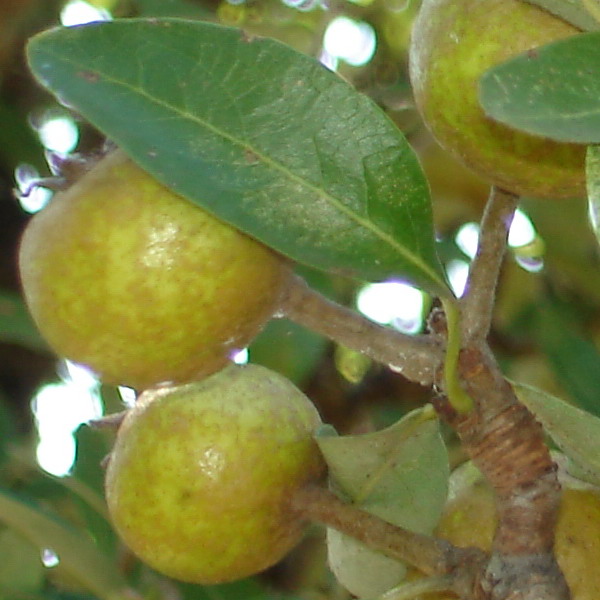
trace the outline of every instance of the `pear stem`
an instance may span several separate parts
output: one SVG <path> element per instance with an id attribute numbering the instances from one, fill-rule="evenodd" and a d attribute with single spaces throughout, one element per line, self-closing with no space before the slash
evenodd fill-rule
<path id="1" fill-rule="evenodd" d="M 473 407 L 473 401 L 461 386 L 458 373 L 458 364 L 461 347 L 461 332 L 460 311 L 457 305 L 454 301 L 447 299 L 442 299 L 444 310 L 446 316 L 447 336 L 446 356 L 444 364 L 444 390 L 453 409 L 462 414 L 470 412 Z"/>
<path id="2" fill-rule="evenodd" d="M 396 560 L 407 563 L 428 575 L 448 575 L 460 569 L 461 580 L 464 580 L 464 568 L 472 573 L 474 579 L 486 560 L 487 554 L 477 549 L 465 549 L 456 547 L 444 540 L 430 536 L 413 532 L 402 527 L 396 526 L 352 504 L 344 502 L 328 489 L 315 485 L 309 485 L 296 491 L 291 500 L 293 510 L 303 518 L 332 528 L 361 542 L 368 547 Z"/>
<path id="3" fill-rule="evenodd" d="M 385 364 L 408 379 L 429 387 L 434 381 L 436 372 L 443 359 L 443 338 L 432 335 L 407 335 L 375 323 L 355 311 L 335 303 L 309 287 L 304 280 L 297 276 L 292 279 L 286 296 L 281 307 L 281 315 L 338 343 L 364 354 L 377 362 Z"/>
<path id="4" fill-rule="evenodd" d="M 505 254 L 509 230 L 511 225 L 518 197 L 511 193 L 492 186 L 480 227 L 480 236 L 477 252 L 471 266 L 465 292 L 461 300 L 463 343 L 483 341 L 487 338 L 491 325 L 497 284 L 501 267 Z"/>

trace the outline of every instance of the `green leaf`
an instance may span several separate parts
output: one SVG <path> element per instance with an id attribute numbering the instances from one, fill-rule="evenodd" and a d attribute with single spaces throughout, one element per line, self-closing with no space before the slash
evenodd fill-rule
<path id="1" fill-rule="evenodd" d="M 32 320 L 22 299 L 18 294 L 7 290 L 0 290 L 0 340 L 4 342 L 16 343 L 30 348 L 34 350 L 39 350 L 48 351 L 48 348 L 38 332 L 37 328 Z"/>
<path id="2" fill-rule="evenodd" d="M 150 16 L 153 17 L 180 17 L 194 19 L 207 19 L 214 18 L 214 10 L 210 10 L 205 6 L 193 0 L 133 0 L 136 7 L 135 14 L 144 17 Z"/>
<path id="3" fill-rule="evenodd" d="M 595 251 L 596 240 L 589 221 L 589 206 L 580 198 L 560 201 L 560 211 L 557 204 L 546 200 L 524 199 L 522 206 L 532 220 L 545 245 L 544 259 L 545 271 L 552 278 L 558 276 L 560 280 L 569 282 L 569 287 L 578 296 L 586 299 L 586 303 L 595 304 L 600 303 L 600 253 Z M 576 314 L 583 314 L 579 310 Z M 581 322 L 581 318 L 575 320 Z"/>
<path id="4" fill-rule="evenodd" d="M 292 600 L 292 596 L 284 595 L 266 587 L 254 578 L 248 578 L 234 582 L 210 586 L 202 586 L 191 584 L 186 584 L 180 583 L 178 587 L 182 594 L 183 600 Z"/>
<path id="5" fill-rule="evenodd" d="M 600 387 L 600 354 L 593 342 L 586 338 L 578 331 L 576 317 L 567 309 L 550 300 L 537 305 L 533 316 L 534 332 L 542 350 L 548 358 L 557 380 L 580 407 L 593 414 L 600 415 L 600 400 L 598 394 Z"/>
<path id="6" fill-rule="evenodd" d="M 5 529 L 0 532 L 0 555 L 2 559 L 0 563 L 0 594 L 11 593 L 32 593 L 41 589 L 44 580 L 45 570 L 41 559 L 39 550 L 28 541 L 11 529 Z"/>
<path id="7" fill-rule="evenodd" d="M 41 550 L 50 548 L 59 558 L 60 562 L 57 568 L 63 569 L 99 598 L 103 600 L 119 600 L 126 597 L 126 583 L 120 574 L 116 565 L 97 549 L 84 532 L 79 532 L 57 518 L 46 514 L 33 505 L 4 490 L 0 490 L 0 520 L 18 532 Z"/>
<path id="8" fill-rule="evenodd" d="M 295 383 L 299 386 L 314 369 L 318 361 L 322 356 L 326 347 L 327 340 L 308 329 L 287 320 L 274 319 L 269 322 L 264 330 L 252 343 L 250 347 L 250 361 L 259 364 L 276 371 Z"/>
<path id="9" fill-rule="evenodd" d="M 447 452 L 439 432 L 439 425 L 432 408 L 428 406 L 410 413 L 397 423 L 386 429 L 372 434 L 338 437 L 327 435 L 316 438 L 329 467 L 332 484 L 347 499 L 391 523 L 421 533 L 431 533 L 439 520 L 447 495 L 449 472 Z M 353 539 L 333 530 L 328 530 L 329 563 L 338 580 L 352 593 L 360 597 L 378 596 L 400 583 L 406 574 L 406 566 L 368 548 Z"/>
<path id="10" fill-rule="evenodd" d="M 7 594 L 1 600 L 97 600 L 93 596 L 82 593 L 75 593 L 75 592 L 62 589 L 57 589 L 47 586 L 40 594 L 29 594 L 25 595 L 19 594 Z"/>
<path id="11" fill-rule="evenodd" d="M 428 187 L 417 158 L 400 131 L 374 103 L 316 61 L 276 41 L 262 38 L 249 39 L 238 30 L 213 24 L 175 19 L 132 19 L 52 30 L 34 37 L 27 50 L 32 71 L 46 87 L 77 110 L 128 152 L 142 167 L 177 192 L 295 260 L 320 269 L 369 280 L 403 277 L 437 294 L 450 294 L 436 255 Z"/>
<path id="12" fill-rule="evenodd" d="M 567 21 L 576 27 L 585 31 L 592 31 L 600 29 L 600 24 L 585 7 L 590 5 L 598 0 L 525 0 L 529 3 L 544 9 Z"/>
<path id="13" fill-rule="evenodd" d="M 536 388 L 513 382 L 513 387 L 519 399 L 536 417 L 556 444 L 578 468 L 580 474 L 584 475 L 587 480 L 600 486 L 600 418 L 565 402 Z"/>
<path id="14" fill-rule="evenodd" d="M 600 31 L 572 36 L 520 55 L 487 71 L 480 80 L 480 101 L 487 115 L 507 125 L 534 134 L 560 141 L 587 144 L 600 142 L 600 37 Z"/>
<path id="15" fill-rule="evenodd" d="M 88 532 L 97 542 L 98 548 L 110 556 L 114 553 L 117 542 L 117 537 L 109 522 L 109 518 L 104 496 L 104 470 L 102 466 L 103 461 L 110 452 L 111 442 L 115 435 L 106 431 L 92 429 L 86 425 L 81 425 L 75 433 L 77 448 L 76 460 L 68 477 L 59 478 L 61 482 L 73 492 L 85 520 L 85 525 Z"/>
<path id="16" fill-rule="evenodd" d="M 45 159 L 43 146 L 28 124 L 26 115 L 22 114 L 4 102 L 0 100 L 0 158 L 8 169 L 13 170 L 21 163 L 26 163 L 32 165 L 42 174 L 48 173 L 48 167 Z"/>

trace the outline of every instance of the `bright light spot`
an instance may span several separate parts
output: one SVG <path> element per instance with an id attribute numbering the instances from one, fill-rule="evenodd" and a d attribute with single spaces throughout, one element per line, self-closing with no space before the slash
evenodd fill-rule
<path id="1" fill-rule="evenodd" d="M 47 384 L 40 388 L 33 400 L 33 410 L 37 423 L 38 431 L 42 437 L 53 432 L 72 432 L 81 424 L 91 419 L 100 417 L 102 413 L 97 391 L 71 382 L 59 383 Z"/>
<path id="2" fill-rule="evenodd" d="M 302 12 L 307 12 L 312 10 L 321 5 L 321 0 L 282 0 L 285 5 L 296 9 Z"/>
<path id="3" fill-rule="evenodd" d="M 61 562 L 58 556 L 53 550 L 48 548 L 44 548 L 41 552 L 41 560 L 44 566 L 48 568 L 52 568 L 56 566 Z"/>
<path id="4" fill-rule="evenodd" d="M 76 147 L 79 140 L 79 130 L 77 125 L 71 117 L 64 115 L 60 116 L 52 116 L 44 119 L 38 130 L 38 134 L 44 147 L 51 151 L 66 154 L 72 152 Z"/>
<path id="5" fill-rule="evenodd" d="M 376 37 L 374 29 L 366 22 L 353 20 L 347 17 L 340 16 L 332 20 L 325 31 L 323 45 L 326 52 L 333 57 L 339 58 L 353 66 L 360 66 L 366 64 L 373 56 L 376 46 Z"/>
<path id="6" fill-rule="evenodd" d="M 231 360 L 236 364 L 242 365 L 248 363 L 249 357 L 249 350 L 247 348 L 234 352 L 231 356 Z"/>
<path id="7" fill-rule="evenodd" d="M 65 382 L 48 384 L 40 388 L 32 401 L 32 409 L 36 421 L 39 439 L 37 450 L 37 461 L 43 469 L 56 476 L 67 475 L 75 458 L 75 441 L 72 434 L 81 424 L 102 416 L 102 405 L 98 391 L 98 382 L 71 362 L 65 369 Z M 73 372 L 73 377 L 69 376 L 69 371 Z"/>
<path id="8" fill-rule="evenodd" d="M 464 293 L 469 273 L 469 265 L 466 261 L 460 260 L 451 260 L 446 267 L 447 273 L 450 285 L 456 296 L 459 297 Z"/>
<path id="9" fill-rule="evenodd" d="M 66 432 L 52 434 L 48 433 L 39 439 L 36 451 L 36 455 L 38 463 L 42 469 L 51 474 L 60 477 L 68 474 L 72 466 L 75 459 L 76 449 L 75 441 L 73 435 Z"/>
<path id="10" fill-rule="evenodd" d="M 104 21 L 111 20 L 111 16 L 109 12 L 100 8 L 95 7 L 82 0 L 70 0 L 64 7 L 60 14 L 60 20 L 62 25 L 67 26 L 73 26 L 98 21 Z"/>
<path id="11" fill-rule="evenodd" d="M 519 255 L 515 255 L 515 258 L 518 264 L 525 270 L 532 273 L 536 273 L 541 272 L 544 268 L 544 259 L 541 257 Z"/>
<path id="12" fill-rule="evenodd" d="M 590 195 L 588 202 L 588 213 L 590 222 L 597 237 L 600 233 L 600 199 L 595 196 Z"/>
<path id="13" fill-rule="evenodd" d="M 29 213 L 36 213 L 46 206 L 54 194 L 51 190 L 36 185 L 40 178 L 39 174 L 33 166 L 26 164 L 19 164 L 15 170 L 15 180 L 18 191 L 19 201 L 23 210 Z"/>
<path id="14" fill-rule="evenodd" d="M 222 453 L 217 448 L 211 447 L 207 447 L 202 454 L 199 460 L 198 465 L 203 473 L 205 475 L 214 480 L 216 480 L 223 469 L 226 465 L 227 461 Z"/>
<path id="15" fill-rule="evenodd" d="M 331 55 L 326 51 L 322 50 L 318 58 L 319 62 L 330 70 L 335 72 L 338 68 L 339 62 L 338 58 Z"/>
<path id="16" fill-rule="evenodd" d="M 479 236 L 479 226 L 475 223 L 466 223 L 457 231 L 455 238 L 455 242 L 465 255 L 472 259 L 475 257 L 477 251 Z"/>
<path id="17" fill-rule="evenodd" d="M 62 379 L 68 382 L 72 382 L 87 389 L 92 389 L 99 385 L 99 380 L 95 374 L 88 368 L 84 366 L 65 359 L 62 363 Z"/>
<path id="18" fill-rule="evenodd" d="M 180 238 L 181 233 L 178 226 L 172 223 L 167 222 L 156 226 L 155 228 L 149 230 L 147 234 L 147 246 L 142 255 L 142 260 L 145 265 L 151 268 L 161 268 L 168 269 L 173 266 L 175 260 L 172 251 L 172 244 Z"/>
<path id="19" fill-rule="evenodd" d="M 392 281 L 383 283 L 367 284 L 357 295 L 357 306 L 359 311 L 370 319 L 379 323 L 390 325 L 397 329 L 406 333 L 416 333 L 421 330 L 423 322 L 424 293 L 419 290 L 405 283 Z"/>
<path id="20" fill-rule="evenodd" d="M 132 388 L 125 386 L 118 386 L 117 390 L 122 401 L 125 406 L 129 408 L 133 407 L 136 402 L 137 396 L 137 392 Z"/>
<path id="21" fill-rule="evenodd" d="M 512 249 L 515 259 L 520 266 L 528 272 L 537 273 L 543 270 L 544 266 L 544 261 L 545 245 L 544 241 L 537 233 L 530 219 L 524 212 L 517 210 L 515 213 L 508 237 L 508 244 Z"/>
<path id="22" fill-rule="evenodd" d="M 524 212 L 518 209 L 515 212 L 508 236 L 508 243 L 510 247 L 516 247 L 528 245 L 534 241 L 536 237 L 536 231 L 530 219 Z"/>

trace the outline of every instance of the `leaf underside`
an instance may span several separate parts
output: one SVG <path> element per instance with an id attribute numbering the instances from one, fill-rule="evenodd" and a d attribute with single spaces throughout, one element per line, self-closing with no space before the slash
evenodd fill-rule
<path id="1" fill-rule="evenodd" d="M 579 469 L 581 474 L 588 480 L 600 486 L 600 418 L 599 418 L 541 390 L 530 386 L 513 382 L 512 384 L 519 399 L 535 416 L 542 424 L 547 432 L 556 444 Z"/>
<path id="2" fill-rule="evenodd" d="M 332 486 L 351 502 L 391 523 L 429 535 L 437 524 L 446 500 L 449 472 L 447 451 L 439 431 L 439 424 L 429 405 L 410 413 L 391 427 L 374 433 L 337 437 L 325 435 L 316 438 L 327 462 Z M 338 580 L 355 595 L 361 597 L 377 597 L 399 584 L 407 574 L 405 565 L 368 548 L 361 543 L 330 528 L 328 532 L 328 552 L 330 565 Z"/>

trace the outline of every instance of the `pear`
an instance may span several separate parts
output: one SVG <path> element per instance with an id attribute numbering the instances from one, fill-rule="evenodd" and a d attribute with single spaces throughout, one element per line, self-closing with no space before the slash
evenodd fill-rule
<path id="1" fill-rule="evenodd" d="M 490 183 L 521 196 L 545 198 L 567 198 L 585 195 L 585 146 L 558 142 L 520 132 L 497 122 L 486 116 L 478 101 L 478 81 L 486 70 L 516 55 L 546 44 L 579 33 L 575 27 L 538 7 L 521 0 L 424 0 L 413 27 L 409 56 L 410 74 L 416 105 L 432 134 L 445 149 Z"/>
<path id="2" fill-rule="evenodd" d="M 116 530 L 136 555 L 159 572 L 183 581 L 210 584 L 236 580 L 259 572 L 276 563 L 300 540 L 305 524 L 288 506 L 298 487 L 320 480 L 324 472 L 324 464 L 312 434 L 321 423 L 317 410 L 307 397 L 281 375 L 257 365 L 232 365 L 200 382 L 148 390 L 142 394 L 121 425 L 108 464 L 106 476 L 106 495 L 109 511 Z"/>
<path id="3" fill-rule="evenodd" d="M 268 248 L 166 188 L 126 156 L 119 149 L 105 156 L 68 190 L 57 194 L 48 206 L 32 218 L 23 234 L 19 256 L 20 275 L 27 305 L 43 337 L 58 354 L 89 367 L 108 383 L 144 388 L 163 382 L 184 382 L 203 377 L 225 366 L 231 353 L 246 346 L 272 316 L 289 281 L 290 270 L 285 260 Z"/>
<path id="4" fill-rule="evenodd" d="M 595 600 L 600 597 L 600 571 L 597 566 L 600 559 L 600 489 L 569 477 L 564 480 L 558 519 L 556 526 L 554 551 L 557 561 L 564 574 L 572 596 L 572 600 Z M 469 462 L 461 466 L 452 474 L 450 482 L 450 497 L 436 532 L 441 537 L 460 547 L 476 547 L 490 551 L 496 526 L 497 518 L 493 491 L 473 464 Z M 449 593 L 422 594 L 417 600 L 450 600 L 456 597 Z"/>

